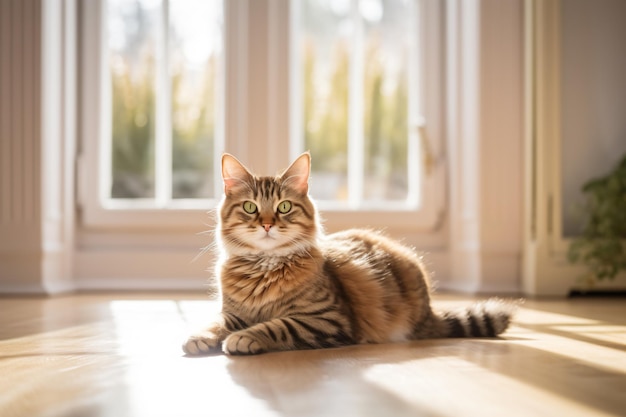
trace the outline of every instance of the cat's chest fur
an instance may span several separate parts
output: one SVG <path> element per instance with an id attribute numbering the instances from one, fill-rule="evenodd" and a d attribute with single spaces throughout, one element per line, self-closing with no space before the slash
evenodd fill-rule
<path id="1" fill-rule="evenodd" d="M 272 274 L 280 271 L 285 268 L 290 268 L 294 262 L 294 258 L 293 254 L 288 256 L 262 256 L 253 258 L 248 261 L 250 266 L 251 270 L 256 271 L 261 274 Z"/>
<path id="2" fill-rule="evenodd" d="M 233 257 L 224 261 L 221 267 L 220 276 L 223 294 L 243 309 L 256 309 L 273 303 L 290 293 L 299 290 L 317 276 L 320 267 L 319 254 L 293 254 L 285 256 L 258 255 Z"/>

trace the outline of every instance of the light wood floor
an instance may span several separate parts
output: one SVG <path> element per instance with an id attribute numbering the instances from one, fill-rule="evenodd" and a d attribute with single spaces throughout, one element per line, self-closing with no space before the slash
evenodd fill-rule
<path id="1" fill-rule="evenodd" d="M 200 295 L 98 295 L 39 298 L 0 298 L 0 416 L 122 417 L 127 416 L 376 416 L 565 416 L 626 415 L 626 299 L 580 299 L 552 301 L 527 301 L 519 311 L 515 325 L 500 339 L 433 340 L 390 345 L 373 345 L 324 350 L 276 353 L 250 357 L 228 357 L 221 355 L 197 358 L 184 357 L 179 346 L 190 329 L 202 324 L 215 305 Z M 471 300 L 453 296 L 436 296 L 435 305 L 442 308 L 463 305 Z"/>

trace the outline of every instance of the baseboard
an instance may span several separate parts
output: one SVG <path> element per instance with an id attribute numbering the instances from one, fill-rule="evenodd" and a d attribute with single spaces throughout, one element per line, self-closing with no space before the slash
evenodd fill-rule
<path id="1" fill-rule="evenodd" d="M 127 277 L 123 278 L 119 277 L 113 277 L 109 278 L 85 278 L 76 280 L 76 289 L 79 291 L 159 291 L 185 291 L 198 292 L 198 294 L 205 293 L 213 287 L 206 278 L 157 278 L 159 279 L 145 278 Z"/>
<path id="2" fill-rule="evenodd" d="M 514 285 L 510 283 L 504 283 L 497 285 L 481 283 L 463 282 L 439 281 L 437 284 L 436 290 L 445 291 L 467 294 L 488 294 L 499 295 L 520 296 L 520 290 L 518 285 Z"/>
<path id="3" fill-rule="evenodd" d="M 48 294 L 47 290 L 40 284 L 31 284 L 11 283 L 5 283 L 0 284 L 0 294 L 7 295 L 19 295 L 23 294 L 28 295 L 43 295 Z"/>

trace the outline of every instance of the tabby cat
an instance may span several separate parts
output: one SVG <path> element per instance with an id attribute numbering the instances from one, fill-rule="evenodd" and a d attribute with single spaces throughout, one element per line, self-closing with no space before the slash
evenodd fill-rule
<path id="1" fill-rule="evenodd" d="M 308 195 L 310 155 L 304 152 L 279 176 L 256 177 L 233 156 L 225 154 L 222 159 L 222 172 L 225 194 L 219 209 L 216 239 L 221 252 L 216 268 L 222 305 L 220 318 L 204 330 L 191 336 L 183 345 L 184 352 L 191 355 L 203 354 L 220 349 L 228 354 L 242 355 L 284 350 L 334 347 L 362 343 L 380 343 L 443 337 L 494 337 L 505 331 L 511 318 L 512 305 L 496 300 L 478 303 L 462 311 L 437 313 L 431 309 L 428 276 L 418 256 L 408 248 L 375 232 L 364 230 L 351 230 L 328 235 L 322 233 L 316 208 Z"/>

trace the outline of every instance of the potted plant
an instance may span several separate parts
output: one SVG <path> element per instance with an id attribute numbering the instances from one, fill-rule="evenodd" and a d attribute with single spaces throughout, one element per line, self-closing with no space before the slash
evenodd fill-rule
<path id="1" fill-rule="evenodd" d="M 622 271 L 626 271 L 626 248 L 624 243 L 626 239 L 626 155 L 624 155 L 619 164 L 606 176 L 589 181 L 581 188 L 586 198 L 584 209 L 586 220 L 581 235 L 572 241 L 568 250 L 568 260 L 573 263 L 581 263 L 588 268 L 587 283 L 592 284 L 597 280 L 613 279 Z"/>

